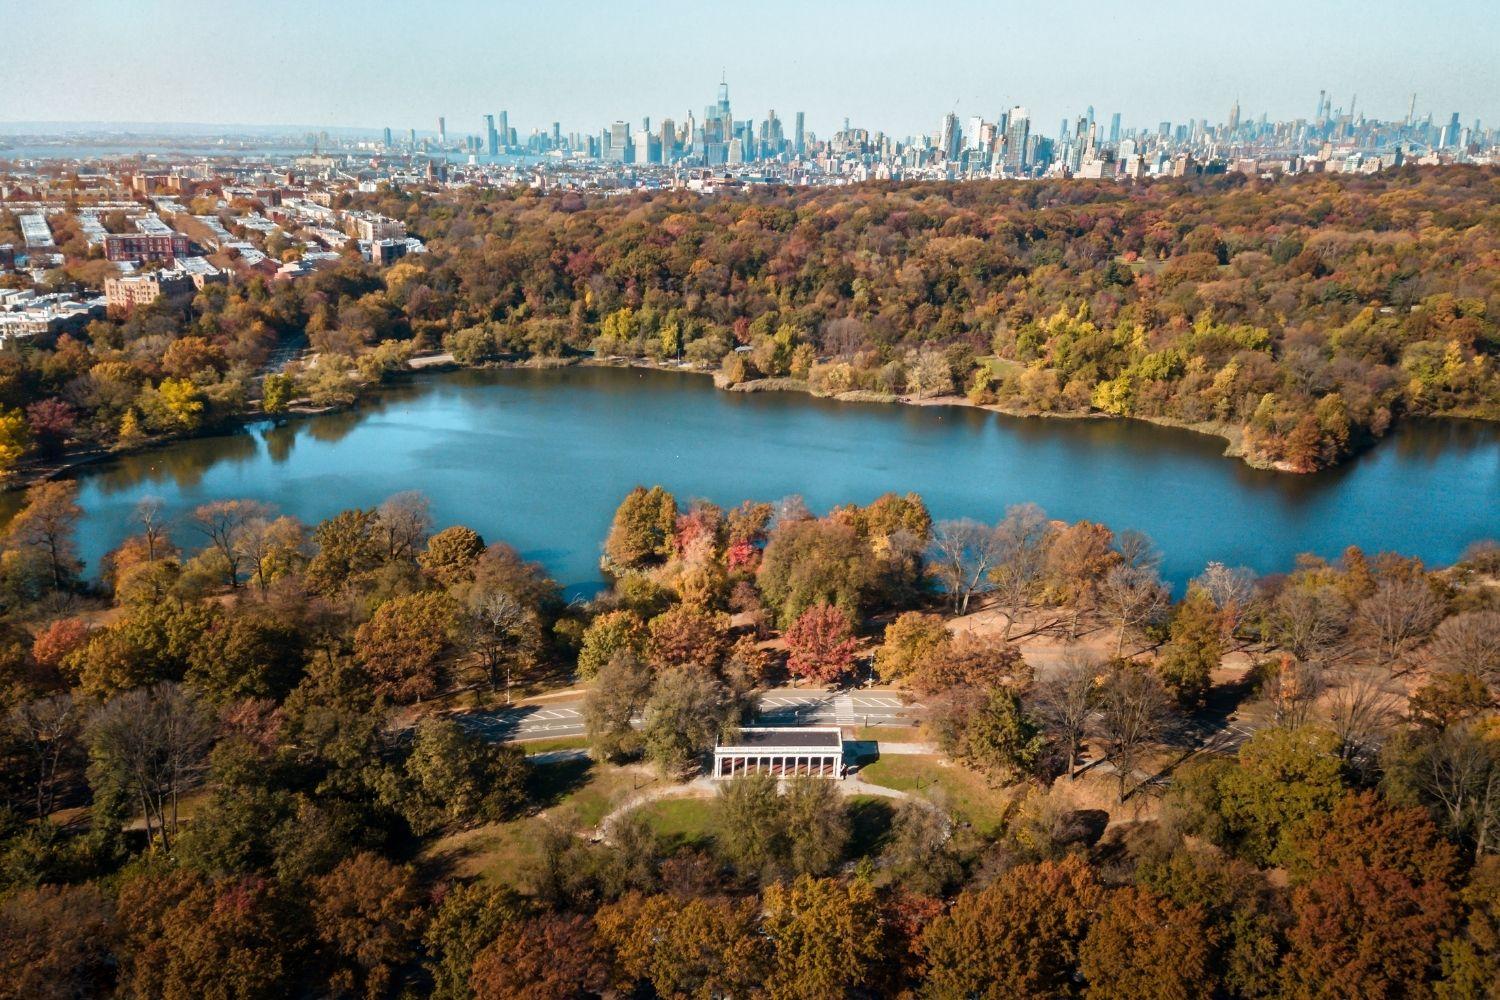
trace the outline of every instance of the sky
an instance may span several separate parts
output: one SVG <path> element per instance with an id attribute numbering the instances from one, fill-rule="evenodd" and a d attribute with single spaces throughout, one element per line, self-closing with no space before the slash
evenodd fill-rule
<path id="1" fill-rule="evenodd" d="M 994 120 L 1001 111 L 1022 104 L 1047 129 L 1093 105 L 1100 119 L 1120 110 L 1126 127 L 1202 118 L 1222 122 L 1237 98 L 1245 117 L 1312 118 L 1321 87 L 1344 109 L 1357 93 L 1359 109 L 1377 117 L 1401 119 L 1415 90 L 1418 113 L 1500 125 L 1500 0 L 1250 0 L 1243 2 L 1084 0 L 869 0 L 835 3 L 822 0 L 535 0 L 480 3 L 472 0 L 219 0 L 0 0 L 0 35 L 0 123 L 109 121 L 271 124 L 433 130 L 438 115 L 446 115 L 450 136 L 480 132 L 483 115 L 505 109 L 521 135 L 559 120 L 564 131 L 595 131 L 612 121 L 702 115 L 724 73 L 737 119 L 806 111 L 808 128 L 826 136 L 844 121 L 901 136 L 935 131 L 944 112 Z"/>

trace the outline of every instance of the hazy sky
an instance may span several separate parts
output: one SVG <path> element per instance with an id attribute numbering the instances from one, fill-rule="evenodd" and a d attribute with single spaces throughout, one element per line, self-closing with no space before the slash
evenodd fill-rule
<path id="1" fill-rule="evenodd" d="M 560 120 L 564 131 L 594 130 L 614 119 L 682 117 L 712 101 L 721 70 L 727 73 L 736 118 L 806 110 L 808 127 L 825 135 L 843 119 L 902 135 L 933 130 L 945 110 L 992 119 L 1011 104 L 1025 105 L 1050 133 L 1064 114 L 1123 112 L 1126 126 L 1204 117 L 1220 122 L 1238 95 L 1245 116 L 1312 117 L 1320 87 L 1376 116 L 1402 118 L 1413 90 L 1419 111 L 1500 125 L 1500 0 L 1244 0 L 1240 2 L 1087 0 L 866 0 L 860 3 L 769 0 L 529 0 L 523 3 L 293 0 L 65 0 L 0 0 L 0 121 L 208 122 L 433 129 L 437 114 L 446 115 L 451 135 L 480 131 L 482 114 L 506 108 L 521 134 Z"/>

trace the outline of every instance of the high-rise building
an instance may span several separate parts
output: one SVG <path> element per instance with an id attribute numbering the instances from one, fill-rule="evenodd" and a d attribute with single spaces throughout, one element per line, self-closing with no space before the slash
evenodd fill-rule
<path id="1" fill-rule="evenodd" d="M 1236 99 L 1231 109 L 1228 121 L 1228 132 L 1231 136 L 1238 130 L 1241 115 L 1239 101 Z"/>
<path id="2" fill-rule="evenodd" d="M 438 123 L 438 140 L 440 145 L 446 146 L 447 142 L 446 122 L 444 117 L 439 116 L 437 121 Z"/>
<path id="3" fill-rule="evenodd" d="M 416 129 L 411 127 L 408 131 L 408 145 L 410 150 L 414 152 L 417 147 Z"/>
<path id="4" fill-rule="evenodd" d="M 1109 135 L 1109 142 L 1111 146 L 1116 145 L 1120 142 L 1121 122 L 1121 112 L 1115 112 L 1111 116 Z"/>
<path id="5" fill-rule="evenodd" d="M 390 127 L 385 127 L 383 131 L 383 147 L 388 150 L 392 148 L 393 143 L 392 138 L 392 131 Z"/>
<path id="6" fill-rule="evenodd" d="M 561 148 L 562 143 L 562 139 L 560 127 L 560 123 L 555 121 L 551 127 L 551 138 L 552 148 L 556 149 Z"/>
<path id="7" fill-rule="evenodd" d="M 672 119 L 668 118 L 662 121 L 659 127 L 660 163 L 671 163 L 676 153 L 676 133 L 675 124 Z"/>
<path id="8" fill-rule="evenodd" d="M 609 145 L 607 158 L 617 162 L 631 162 L 630 155 L 630 136 L 628 123 L 623 121 L 615 121 L 611 126 L 608 132 Z"/>
<path id="9" fill-rule="evenodd" d="M 498 155 L 499 139 L 498 133 L 495 124 L 495 117 L 491 113 L 484 116 L 487 151 L 487 155 L 492 156 Z"/>
<path id="10" fill-rule="evenodd" d="M 1015 174 L 1024 172 L 1029 165 L 1028 154 L 1028 145 L 1030 138 L 1029 118 L 1026 109 L 1017 106 L 1009 112 L 1005 138 L 1005 167 L 1008 172 Z"/>
<path id="11" fill-rule="evenodd" d="M 514 141 L 508 121 L 508 112 L 504 110 L 499 112 L 497 130 L 499 137 L 499 145 L 502 147 L 508 147 L 512 145 Z"/>
<path id="12" fill-rule="evenodd" d="M 957 114 L 950 112 L 945 114 L 940 127 L 939 150 L 942 157 L 949 160 L 957 160 L 960 151 L 962 134 L 959 127 Z"/>
<path id="13" fill-rule="evenodd" d="M 793 139 L 795 155 L 803 155 L 806 151 L 804 121 L 804 112 L 798 111 L 795 115 L 794 135 Z"/>

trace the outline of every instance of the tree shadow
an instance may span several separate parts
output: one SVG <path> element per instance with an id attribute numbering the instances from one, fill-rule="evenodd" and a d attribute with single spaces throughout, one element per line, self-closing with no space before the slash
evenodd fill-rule
<path id="1" fill-rule="evenodd" d="M 586 758 L 571 758 L 563 760 L 529 766 L 527 778 L 527 800 L 539 811 L 553 807 L 587 784 L 593 776 L 595 762 Z"/>
<path id="2" fill-rule="evenodd" d="M 846 854 L 852 861 L 877 854 L 889 836 L 895 812 L 892 803 L 882 800 L 859 800 L 849 803 L 847 810 L 850 826 L 850 836 Z"/>

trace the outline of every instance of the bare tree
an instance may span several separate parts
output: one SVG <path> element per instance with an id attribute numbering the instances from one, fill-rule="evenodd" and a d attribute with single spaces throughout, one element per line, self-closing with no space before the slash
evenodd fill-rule
<path id="1" fill-rule="evenodd" d="M 306 531 L 304 525 L 295 517 L 287 516 L 271 519 L 265 516 L 258 516 L 249 519 L 241 525 L 235 536 L 234 543 L 247 565 L 250 578 L 254 580 L 260 593 L 264 595 L 273 581 L 287 572 L 305 558 Z"/>
<path id="2" fill-rule="evenodd" d="M 1120 555 L 1122 564 L 1127 567 L 1140 570 L 1159 571 L 1162 560 L 1162 554 L 1148 534 L 1135 529 L 1124 529 L 1115 536 L 1115 549 Z"/>
<path id="3" fill-rule="evenodd" d="M 1122 563 L 1110 568 L 1100 585 L 1098 601 L 1100 609 L 1106 617 L 1117 623 L 1117 641 L 1115 656 L 1121 656 L 1123 649 L 1123 639 L 1127 629 L 1150 621 L 1167 604 L 1167 592 L 1154 569 Z"/>
<path id="4" fill-rule="evenodd" d="M 1224 617 L 1226 635 L 1231 636 L 1238 630 L 1254 600 L 1256 578 L 1253 571 L 1244 567 L 1230 568 L 1219 562 L 1211 562 L 1191 584 L 1204 592 Z"/>
<path id="5" fill-rule="evenodd" d="M 1276 662 L 1267 666 L 1261 679 L 1260 694 L 1271 708 L 1273 721 L 1278 725 L 1296 728 L 1310 721 L 1312 708 L 1324 686 L 1322 669 L 1316 665 L 1298 660 L 1286 653 Z"/>
<path id="6" fill-rule="evenodd" d="M 237 543 L 246 523 L 255 519 L 267 517 L 272 510 L 268 505 L 254 501 L 237 499 L 215 501 L 198 506 L 192 513 L 190 520 L 192 526 L 206 536 L 212 549 L 221 557 L 227 582 L 233 590 L 241 586 L 241 572 L 244 556 Z"/>
<path id="7" fill-rule="evenodd" d="M 1009 639 L 1016 620 L 1037 596 L 1046 572 L 1047 543 L 1050 529 L 1048 518 L 1041 507 L 1029 503 L 1011 506 L 997 528 L 998 549 L 995 566 L 989 574 L 1007 622 L 1002 638 Z"/>
<path id="8" fill-rule="evenodd" d="M 385 557 L 389 560 L 412 558 L 425 542 L 433 524 L 427 498 L 417 491 L 403 491 L 388 498 L 379 506 L 375 532 L 385 551 Z"/>
<path id="9" fill-rule="evenodd" d="M 125 692 L 104 705 L 90 722 L 88 735 L 95 762 L 128 794 L 134 794 L 141 806 L 148 842 L 169 850 L 177 829 L 180 796 L 201 777 L 212 740 L 212 719 L 193 695 L 175 683 L 164 683 Z"/>
<path id="10" fill-rule="evenodd" d="M 1472 726 L 1453 726 L 1425 747 L 1416 775 L 1419 786 L 1426 797 L 1440 808 L 1449 828 L 1463 840 L 1472 845 L 1477 859 L 1500 843 L 1500 749 L 1493 740 L 1480 735 Z"/>
<path id="11" fill-rule="evenodd" d="M 1390 578 L 1381 580 L 1373 593 L 1358 603 L 1354 620 L 1355 633 L 1362 645 L 1368 649 L 1377 663 L 1393 668 L 1403 663 L 1409 653 L 1429 634 L 1442 618 L 1443 606 L 1426 577 Z"/>
<path id="12" fill-rule="evenodd" d="M 1127 783 L 1148 749 L 1166 735 L 1171 719 L 1171 696 L 1155 673 L 1136 663 L 1125 663 L 1115 668 L 1100 687 L 1097 713 L 1093 720 L 1095 737 L 1099 742 L 1103 757 L 1115 768 L 1121 802 L 1125 801 Z"/>
<path id="13" fill-rule="evenodd" d="M 955 613 L 966 613 L 972 596 L 990 588 L 989 574 L 1002 552 L 1001 536 L 995 527 L 969 519 L 940 521 L 935 525 L 930 548 L 934 574 L 953 599 Z"/>
<path id="14" fill-rule="evenodd" d="M 1316 587 L 1294 586 L 1284 588 L 1275 599 L 1269 620 L 1271 636 L 1284 649 L 1301 661 L 1319 657 L 1330 651 L 1346 634 L 1349 620 L 1349 606 L 1342 594 L 1330 585 Z"/>
<path id="15" fill-rule="evenodd" d="M 492 589 L 475 595 L 469 610 L 471 626 L 469 647 L 478 655 L 492 690 L 498 689 L 503 680 L 507 704 L 511 699 L 511 689 L 514 669 L 520 661 L 531 653 L 532 640 L 536 627 L 535 614 L 510 594 L 502 589 Z"/>
<path id="16" fill-rule="evenodd" d="M 23 746 L 32 769 L 31 782 L 34 787 L 35 816 L 39 820 L 45 818 L 55 807 L 61 765 L 77 750 L 83 713 L 70 694 L 64 693 L 17 704 L 11 711 L 9 721 L 11 730 Z"/>
<path id="17" fill-rule="evenodd" d="M 919 400 L 932 396 L 947 394 L 953 392 L 953 379 L 951 366 L 941 352 L 934 350 L 924 350 L 908 356 L 907 380 L 907 390 Z"/>
<path id="18" fill-rule="evenodd" d="M 1328 697 L 1328 722 L 1341 741 L 1341 757 L 1350 764 L 1371 760 L 1398 717 L 1400 699 L 1384 684 L 1384 679 L 1365 670 L 1340 672 Z"/>
<path id="19" fill-rule="evenodd" d="M 134 510 L 134 519 L 141 527 L 141 537 L 146 542 L 148 560 L 155 561 L 160 553 L 164 555 L 167 545 L 167 527 L 164 512 L 164 501 L 158 496 L 150 495 L 139 499 Z"/>
<path id="20" fill-rule="evenodd" d="M 1439 670 L 1474 674 L 1493 684 L 1500 682 L 1500 611 L 1487 610 L 1462 612 L 1443 621 L 1436 629 L 1427 650 Z"/>
<path id="21" fill-rule="evenodd" d="M 1037 712 L 1046 727 L 1065 749 L 1067 777 L 1072 781 L 1076 769 L 1078 753 L 1099 699 L 1101 679 L 1107 671 L 1101 662 L 1070 654 L 1055 675 L 1037 686 L 1035 699 Z"/>

